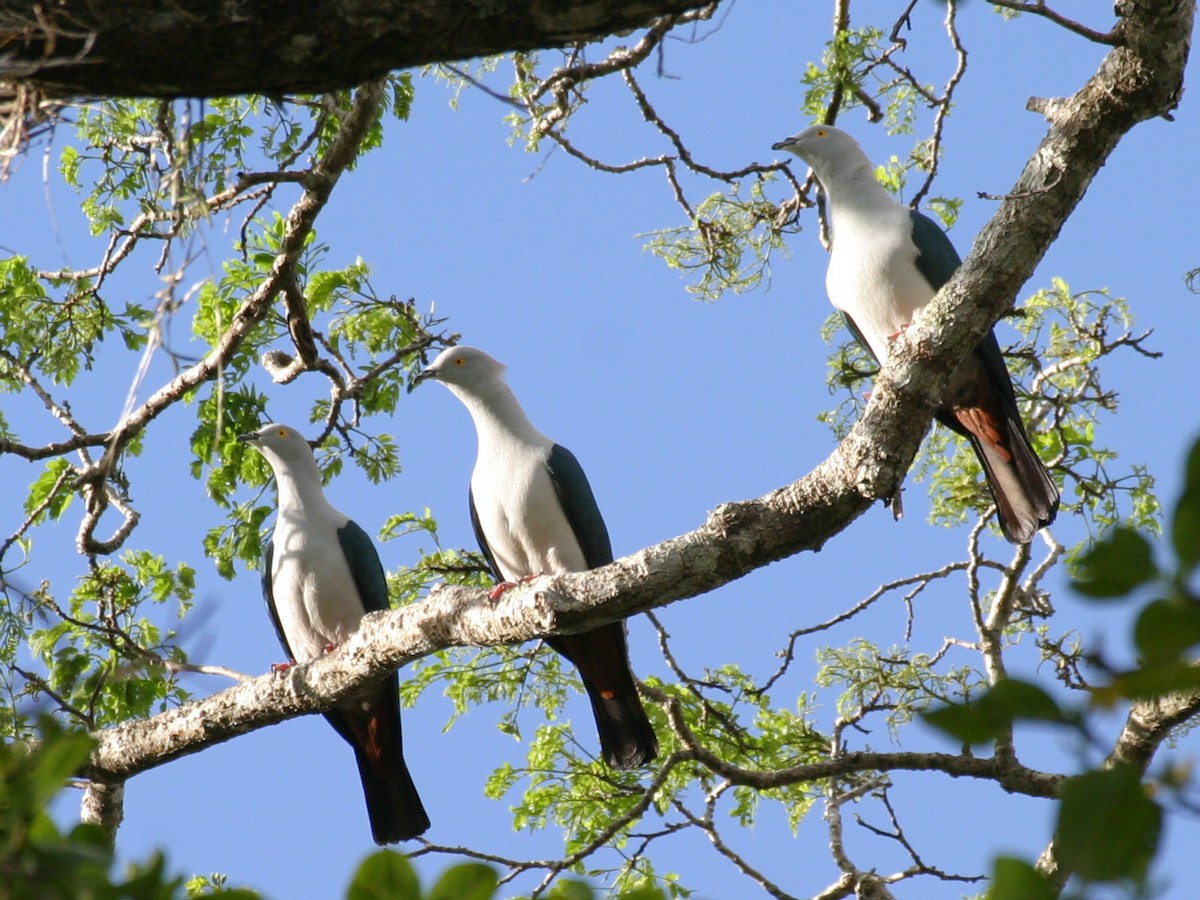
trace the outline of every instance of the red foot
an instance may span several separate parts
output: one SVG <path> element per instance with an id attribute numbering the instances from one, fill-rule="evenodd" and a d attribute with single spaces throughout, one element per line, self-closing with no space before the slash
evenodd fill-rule
<path id="1" fill-rule="evenodd" d="M 516 582 L 502 581 L 489 590 L 488 596 L 491 601 L 496 601 L 507 591 L 517 586 Z"/>
<path id="2" fill-rule="evenodd" d="M 336 644 L 332 643 L 327 643 L 322 649 L 322 653 L 326 654 L 333 651 L 336 647 Z"/>
<path id="3" fill-rule="evenodd" d="M 909 326 L 909 322 L 901 325 L 900 330 L 893 334 L 888 336 L 888 340 L 892 341 L 896 340 L 899 336 L 905 332 Z"/>
<path id="4" fill-rule="evenodd" d="M 297 663 L 293 660 L 292 661 L 280 663 L 273 663 L 270 667 L 271 672 L 276 673 L 281 673 L 286 671 Z"/>
<path id="5" fill-rule="evenodd" d="M 488 595 L 490 600 L 495 601 L 499 599 L 505 592 L 522 584 L 528 583 L 536 579 L 539 575 L 529 575 L 521 577 L 518 582 L 504 581 L 500 582 L 489 591 Z"/>

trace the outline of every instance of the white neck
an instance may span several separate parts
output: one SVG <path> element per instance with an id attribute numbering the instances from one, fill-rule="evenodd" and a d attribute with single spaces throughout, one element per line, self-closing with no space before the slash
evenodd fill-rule
<path id="1" fill-rule="evenodd" d="M 278 508 L 283 513 L 301 512 L 305 518 L 314 519 L 323 516 L 342 518 L 325 497 L 319 469 L 314 458 L 308 457 L 303 459 L 273 466 L 274 470 L 278 495 Z"/>
<path id="2" fill-rule="evenodd" d="M 899 205 L 892 195 L 875 179 L 873 166 L 865 156 L 840 158 L 825 165 L 818 177 L 829 199 L 835 239 L 840 224 L 850 227 L 863 215 L 877 215 L 884 210 L 895 210 Z"/>
<path id="3" fill-rule="evenodd" d="M 447 385 L 467 408 L 476 427 L 481 447 L 486 443 L 495 440 L 517 440 L 524 443 L 549 443 L 548 439 L 534 427 L 512 391 L 504 381 L 497 378 L 484 386 L 467 389 L 455 384 Z"/>

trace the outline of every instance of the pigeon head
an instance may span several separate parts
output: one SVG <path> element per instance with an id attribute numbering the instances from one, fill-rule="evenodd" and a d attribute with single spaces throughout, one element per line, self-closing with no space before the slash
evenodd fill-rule
<path id="1" fill-rule="evenodd" d="M 824 183 L 843 174 L 847 174 L 863 166 L 871 167 L 870 161 L 856 140 L 846 132 L 830 125 L 815 125 L 772 145 L 772 149 L 787 151 L 801 158 L 811 166 L 818 178 Z"/>
<path id="2" fill-rule="evenodd" d="M 269 423 L 254 432 L 241 435 L 236 440 L 249 444 L 261 453 L 273 466 L 293 467 L 299 465 L 315 465 L 312 450 L 307 440 L 297 431 L 289 426 L 273 423 Z"/>
<path id="3" fill-rule="evenodd" d="M 467 346 L 455 346 L 444 349 L 433 362 L 416 377 L 413 385 L 429 379 L 438 381 L 452 388 L 457 387 L 473 393 L 501 381 L 506 367 L 483 351 Z"/>

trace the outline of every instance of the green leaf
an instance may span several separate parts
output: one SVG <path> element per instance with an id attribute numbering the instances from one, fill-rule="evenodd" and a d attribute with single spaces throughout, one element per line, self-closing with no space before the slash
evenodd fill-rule
<path id="1" fill-rule="evenodd" d="M 1120 766 L 1111 769 L 1088 772 L 1068 780 L 1063 786 L 1055 842 L 1055 854 L 1060 865 L 1085 881 L 1110 881 L 1142 878 L 1158 846 L 1162 816 L 1161 809 L 1149 798 L 1137 772 L 1128 767 Z"/>
<path id="2" fill-rule="evenodd" d="M 584 881 L 576 879 L 559 879 L 547 894 L 548 900 L 595 900 L 595 894 L 591 887 Z"/>
<path id="3" fill-rule="evenodd" d="M 995 724 L 982 714 L 976 705 L 968 704 L 950 704 L 921 714 L 929 725 L 955 738 L 964 744 L 971 745 L 983 744 L 995 739 L 997 732 Z"/>
<path id="4" fill-rule="evenodd" d="M 347 893 L 347 900 L 421 900 L 419 880 L 410 862 L 403 855 L 391 850 L 381 850 L 365 858 L 356 871 Z"/>
<path id="5" fill-rule="evenodd" d="M 1154 561 L 1151 545 L 1141 534 L 1130 528 L 1118 526 L 1097 542 L 1079 559 L 1073 583 L 1075 590 L 1085 596 L 1097 599 L 1108 599 L 1126 596 L 1136 588 L 1156 578 L 1159 573 Z"/>
<path id="6" fill-rule="evenodd" d="M 84 732 L 63 731 L 55 736 L 54 740 L 47 740 L 35 756 L 33 770 L 26 775 L 32 788 L 38 805 L 44 807 L 62 788 L 67 779 L 74 774 L 87 758 L 96 742 L 90 735 Z"/>
<path id="7" fill-rule="evenodd" d="M 1185 576 L 1193 570 L 1200 561 L 1200 441 L 1197 441 L 1190 450 L 1185 469 L 1185 487 L 1175 509 L 1171 529 L 1171 537 L 1174 548 L 1181 565 L 1181 576 Z"/>
<path id="8" fill-rule="evenodd" d="M 99 824 L 78 824 L 67 834 L 62 834 L 47 811 L 53 797 L 64 792 L 70 776 L 76 774 L 95 742 L 87 733 L 65 729 L 49 715 L 39 720 L 37 741 L 0 742 L 0 837 L 0 896 L 18 898 L 97 898 L 101 900 L 173 900 L 183 879 L 168 876 L 161 854 L 156 853 L 144 862 L 127 861 L 120 876 L 113 875 L 111 837 Z"/>
<path id="9" fill-rule="evenodd" d="M 1171 599 L 1158 599 L 1147 605 L 1138 616 L 1134 630 L 1135 643 L 1146 664 L 1158 665 L 1176 660 L 1187 650 L 1200 642 L 1200 604 L 1189 598 L 1178 597 Z"/>
<path id="10" fill-rule="evenodd" d="M 495 894 L 499 879 L 497 872 L 491 867 L 480 863 L 468 863 L 455 866 L 445 871 L 430 891 L 428 900 L 490 900 Z"/>
<path id="11" fill-rule="evenodd" d="M 621 891 L 619 895 L 619 900 L 666 900 L 666 894 L 659 888 L 647 885 L 643 885 Z"/>
<path id="12" fill-rule="evenodd" d="M 1045 690 L 1034 684 L 1018 679 L 1008 678 L 999 682 L 991 688 L 984 700 L 986 705 L 1013 719 L 1036 720 L 1054 722 L 1062 722 L 1068 720 L 1055 701 Z"/>
<path id="13" fill-rule="evenodd" d="M 1005 679 L 990 688 L 978 699 L 962 704 L 952 704 L 923 713 L 925 720 L 932 726 L 967 744 L 974 745 L 990 742 L 1010 732 L 1014 721 L 1023 720 L 1070 724 L 1074 722 L 1074 716 L 1063 711 L 1048 693 L 1034 684 L 1016 679 Z"/>
<path id="14" fill-rule="evenodd" d="M 1200 690 L 1200 667 L 1185 661 L 1177 661 L 1159 665 L 1146 667 L 1119 674 L 1108 687 L 1093 690 L 1093 701 L 1097 706 L 1109 707 L 1118 699 L 1151 699 L 1175 693 Z"/>
<path id="15" fill-rule="evenodd" d="M 394 75 L 389 78 L 389 84 L 392 90 L 390 98 L 390 106 L 392 114 L 398 119 L 407 120 L 410 114 L 414 93 L 411 73 L 406 72 L 399 75 Z"/>
<path id="16" fill-rule="evenodd" d="M 1184 576 L 1192 571 L 1200 560 L 1200 490 L 1189 489 L 1180 498 L 1175 508 L 1171 529 L 1172 542 Z"/>
<path id="17" fill-rule="evenodd" d="M 1059 900 L 1059 890 L 1049 879 L 1026 861 L 1010 857 L 998 857 L 995 862 L 990 887 L 986 896 L 988 900 Z"/>
<path id="18" fill-rule="evenodd" d="M 53 520 L 58 520 L 66 510 L 74 496 L 71 490 L 63 490 L 60 483 L 71 469 L 71 465 L 66 459 L 56 458 L 46 463 L 45 470 L 30 486 L 25 502 L 24 507 L 27 514 L 44 505 L 43 516 L 47 511 Z M 51 495 L 57 486 L 59 493 Z"/>

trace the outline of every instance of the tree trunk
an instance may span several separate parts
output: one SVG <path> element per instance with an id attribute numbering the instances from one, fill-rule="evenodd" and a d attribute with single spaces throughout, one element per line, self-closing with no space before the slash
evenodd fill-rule
<path id="1" fill-rule="evenodd" d="M 565 46 L 600 39 L 705 5 L 701 0 L 490 0 L 484 4 L 451 0 L 315 0 L 270 4 L 257 0 L 124 0 L 120 3 L 65 0 L 51 4 L 0 0 L 0 81 L 39 87 L 46 96 L 68 97 L 119 96 L 196 97 L 251 93 L 314 93 L 346 88 L 397 69 L 513 51 Z"/>

